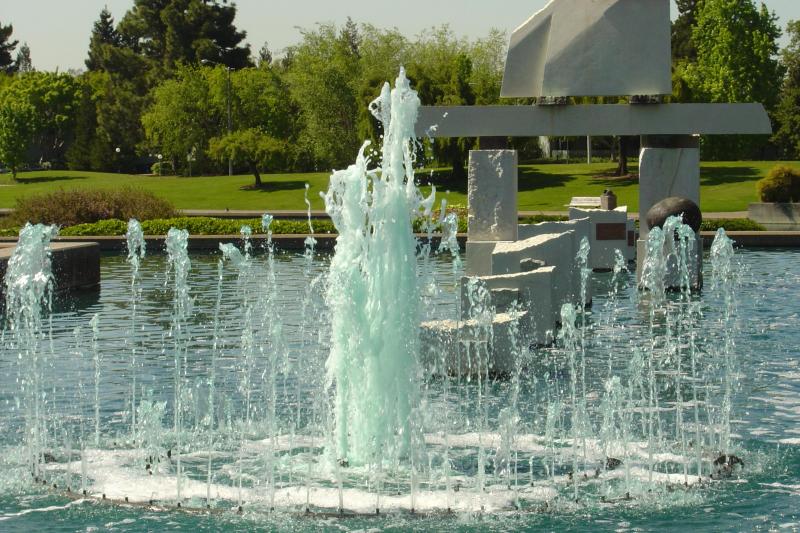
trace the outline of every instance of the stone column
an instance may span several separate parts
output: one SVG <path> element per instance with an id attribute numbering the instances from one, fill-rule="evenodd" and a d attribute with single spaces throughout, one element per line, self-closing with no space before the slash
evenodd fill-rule
<path id="1" fill-rule="evenodd" d="M 652 206 L 666 198 L 674 196 L 685 197 L 700 205 L 700 169 L 699 136 L 685 135 L 642 136 L 639 166 L 639 239 L 637 243 L 637 279 L 640 278 L 644 262 L 649 229 L 646 223 L 646 215 Z M 702 241 L 698 236 L 698 269 L 702 270 Z M 699 270 L 695 275 L 695 285 L 699 287 L 702 283 Z"/>
<path id="2" fill-rule="evenodd" d="M 513 150 L 476 150 L 469 153 L 468 184 L 468 232 L 467 255 L 467 275 L 491 275 L 491 254 L 497 242 L 518 240 L 518 211 L 517 202 L 518 180 L 518 165 L 517 152 Z"/>

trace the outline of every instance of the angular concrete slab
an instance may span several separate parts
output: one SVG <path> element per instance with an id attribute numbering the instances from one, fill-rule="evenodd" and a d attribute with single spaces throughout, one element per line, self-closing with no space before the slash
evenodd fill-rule
<path id="1" fill-rule="evenodd" d="M 727 135 L 734 134 L 772 134 L 771 123 L 762 105 L 757 103 L 718 104 L 596 105 L 536 106 L 459 106 L 421 107 L 415 133 L 421 138 L 474 137 L 533 137 L 537 136 L 678 135 L 711 134 Z"/>
<path id="2" fill-rule="evenodd" d="M 671 94 L 670 0 L 553 0 L 511 34 L 501 97 L 649 95 Z"/>

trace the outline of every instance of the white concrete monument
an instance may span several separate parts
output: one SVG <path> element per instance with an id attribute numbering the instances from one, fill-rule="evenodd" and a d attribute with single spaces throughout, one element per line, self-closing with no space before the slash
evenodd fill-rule
<path id="1" fill-rule="evenodd" d="M 573 223 L 550 223 L 538 226 L 517 226 L 517 160 L 513 150 L 471 152 L 469 172 L 469 237 L 467 245 L 467 273 L 486 285 L 498 314 L 493 326 L 497 343 L 492 345 L 495 368 L 502 372 L 511 362 L 507 342 L 508 310 L 523 308 L 522 330 L 531 344 L 548 341 L 562 303 L 580 304 L 580 277 L 574 260 L 582 237 L 587 235 L 595 250 L 590 250 L 589 267 L 608 269 L 613 266 L 613 247 L 618 246 L 628 260 L 633 248 L 632 224 L 625 210 L 587 211 L 572 209 Z M 503 97 L 636 96 L 671 94 L 671 73 L 669 0 L 554 0 L 512 33 L 502 90 Z M 651 206 L 670 196 L 684 196 L 700 204 L 698 135 L 771 134 L 771 123 L 762 105 L 755 103 L 727 104 L 661 104 L 658 99 L 642 99 L 646 103 L 594 105 L 458 106 L 420 108 L 416 135 L 426 137 L 642 136 L 639 171 L 641 221 Z M 427 334 L 457 343 L 462 333 L 469 337 L 469 325 L 427 323 Z M 639 240 L 637 261 L 641 266 L 645 248 Z M 470 316 L 469 300 L 463 301 L 462 318 Z M 649 227 L 641 226 L 642 239 L 646 237 Z M 450 369 L 460 365 L 448 361 Z M 698 266 L 703 251 L 698 249 Z"/>
<path id="2" fill-rule="evenodd" d="M 672 92 L 670 71 L 671 65 L 669 0 L 553 0 L 512 33 L 506 62 L 501 97 L 580 96 L 649 95 L 668 94 Z"/>

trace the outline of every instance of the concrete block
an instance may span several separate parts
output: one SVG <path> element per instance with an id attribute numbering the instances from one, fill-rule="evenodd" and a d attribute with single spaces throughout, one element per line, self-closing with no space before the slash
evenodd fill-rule
<path id="1" fill-rule="evenodd" d="M 475 241 L 467 241 L 466 246 L 466 276 L 483 276 L 492 274 L 492 262 L 491 257 L 497 242 Z"/>
<path id="2" fill-rule="evenodd" d="M 624 254 L 628 251 L 629 245 L 628 236 L 629 224 L 626 205 L 612 210 L 571 208 L 569 212 L 570 219 L 585 219 L 591 227 L 588 236 L 591 248 L 589 258 L 589 267 L 595 270 L 609 270 L 613 268 L 615 261 L 615 251 L 619 250 Z"/>
<path id="3" fill-rule="evenodd" d="M 523 260 L 530 259 L 543 261 L 545 265 L 555 267 L 552 282 L 552 300 L 554 304 L 553 315 L 557 321 L 560 304 L 568 302 L 578 304 L 581 300 L 579 293 L 580 283 L 580 274 L 575 265 L 574 259 L 577 251 L 575 243 L 575 231 L 567 231 L 562 233 L 541 235 L 522 241 L 510 243 L 498 243 L 492 256 L 492 271 L 494 275 L 512 274 L 520 272 L 520 265 Z"/>
<path id="4" fill-rule="evenodd" d="M 470 241 L 517 241 L 518 212 L 517 205 L 518 176 L 517 171 L 517 152 L 513 150 L 479 150 L 470 152 L 469 157 L 468 192 L 468 237 Z"/>
<path id="5" fill-rule="evenodd" d="M 515 352 L 525 353 L 527 346 L 519 332 L 515 336 L 513 325 L 515 321 L 519 322 L 525 319 L 525 312 L 514 317 L 503 312 L 495 316 L 490 327 L 473 321 L 458 322 L 450 320 L 426 322 L 421 325 L 420 333 L 421 343 L 420 361 L 427 375 L 442 375 L 446 373 L 456 376 L 475 376 L 488 372 L 490 376 L 508 376 L 514 372 L 517 360 L 514 356 Z"/>
<path id="6" fill-rule="evenodd" d="M 522 321 L 521 329 L 529 343 L 544 345 L 551 341 L 558 316 L 560 305 L 554 299 L 554 279 L 557 275 L 556 266 L 547 266 L 533 271 L 516 274 L 486 276 L 479 278 L 490 292 L 493 299 L 492 303 L 497 313 L 506 313 L 510 311 L 513 301 L 503 297 L 509 294 L 504 291 L 516 292 L 518 308 L 524 310 L 527 314 L 527 318 Z M 467 293 L 467 278 L 463 278 L 461 285 L 461 299 L 462 321 L 470 318 L 470 305 Z M 496 299 L 494 295 L 500 295 L 502 299 Z"/>

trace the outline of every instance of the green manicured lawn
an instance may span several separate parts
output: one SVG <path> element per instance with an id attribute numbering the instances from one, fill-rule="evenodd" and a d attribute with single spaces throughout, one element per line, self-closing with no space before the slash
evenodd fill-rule
<path id="1" fill-rule="evenodd" d="M 173 202 L 178 209 L 278 210 L 305 210 L 303 195 L 306 182 L 310 185 L 309 198 L 314 209 L 323 209 L 323 202 L 318 194 L 327 188 L 329 173 L 263 175 L 266 186 L 263 190 L 242 190 L 253 182 L 250 175 L 202 177 L 160 177 L 74 171 L 21 172 L 18 183 L 13 183 L 8 175 L 0 176 L 0 208 L 14 207 L 16 199 L 25 195 L 51 191 L 60 188 L 109 188 L 128 185 L 146 189 Z M 618 196 L 620 205 L 628 205 L 630 211 L 638 210 L 638 183 L 631 179 L 621 179 L 611 176 L 614 165 L 597 163 L 590 164 L 521 165 L 519 176 L 519 209 L 526 211 L 565 210 L 572 196 L 598 196 L 605 188 L 612 188 Z M 748 204 L 757 200 L 755 183 L 779 162 L 748 161 L 704 163 L 701 168 L 702 210 L 712 212 L 745 211 Z M 450 204 L 466 205 L 466 183 L 439 187 L 438 198 L 446 197 Z M 420 170 L 418 180 L 424 184 L 429 173 Z M 636 164 L 631 164 L 631 171 L 636 172 Z M 799 166 L 797 162 L 784 163 Z"/>

